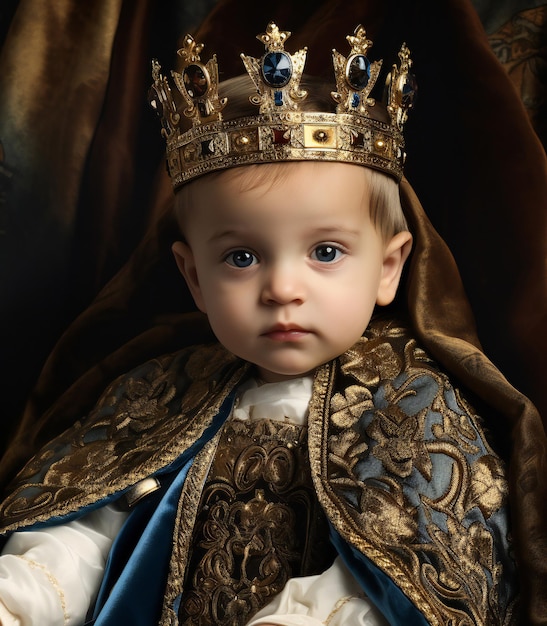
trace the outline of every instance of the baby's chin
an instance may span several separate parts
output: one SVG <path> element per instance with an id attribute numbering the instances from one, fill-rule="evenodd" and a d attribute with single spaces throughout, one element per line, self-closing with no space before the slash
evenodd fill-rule
<path id="1" fill-rule="evenodd" d="M 279 372 L 266 369 L 256 365 L 257 377 L 262 381 L 268 383 L 281 382 L 313 375 L 317 368 L 302 370 L 298 369 L 294 371 L 285 371 Z"/>

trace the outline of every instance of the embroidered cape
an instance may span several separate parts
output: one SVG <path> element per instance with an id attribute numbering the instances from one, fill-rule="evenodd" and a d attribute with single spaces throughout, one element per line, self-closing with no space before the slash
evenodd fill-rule
<path id="1" fill-rule="evenodd" d="M 317 369 L 309 414 L 308 449 L 316 494 L 332 525 L 334 542 L 373 601 L 389 616 L 397 615 L 388 589 L 396 589 L 429 624 L 511 624 L 516 594 L 516 577 L 508 539 L 507 485 L 503 463 L 487 442 L 481 421 L 457 388 L 424 352 L 405 328 L 388 321 L 374 321 L 360 341 L 343 355 Z M 150 361 L 114 382 L 101 398 L 94 411 L 44 448 L 19 474 L 7 499 L 0 506 L 3 533 L 65 519 L 129 492 L 142 480 L 176 470 L 209 446 L 213 455 L 218 432 L 230 411 L 234 389 L 248 376 L 250 367 L 217 344 L 191 348 Z"/>

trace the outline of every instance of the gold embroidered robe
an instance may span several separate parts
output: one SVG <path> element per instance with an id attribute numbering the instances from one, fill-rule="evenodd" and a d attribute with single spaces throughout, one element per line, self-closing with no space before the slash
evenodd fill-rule
<path id="1" fill-rule="evenodd" d="M 507 488 L 504 465 L 486 439 L 482 422 L 462 395 L 402 326 L 381 320 L 372 323 L 362 339 L 345 354 L 317 369 L 309 412 L 308 453 L 317 497 L 333 528 L 333 542 L 371 598 L 393 623 L 480 625 L 509 624 L 515 618 L 516 578 L 508 536 Z M 3 532 L 69 518 L 72 514 L 130 492 L 141 481 L 153 475 L 161 476 L 181 459 L 196 459 L 180 494 L 173 546 L 181 543 L 177 532 L 194 524 L 196 511 L 184 504 L 189 495 L 202 487 L 236 388 L 249 374 L 250 367 L 217 344 L 192 348 L 151 361 L 113 383 L 90 416 L 45 447 L 21 472 L 0 509 Z M 161 624 L 177 624 L 174 606 L 182 591 L 185 563 L 171 554 L 161 600 Z"/>

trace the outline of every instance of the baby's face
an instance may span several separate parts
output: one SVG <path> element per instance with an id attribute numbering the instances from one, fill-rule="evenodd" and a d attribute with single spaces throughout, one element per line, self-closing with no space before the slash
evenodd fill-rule
<path id="1" fill-rule="evenodd" d="M 337 163 L 303 162 L 287 164 L 282 175 L 254 186 L 242 177 L 229 172 L 202 182 L 197 193 L 193 192 L 185 231 L 188 244 L 178 242 L 174 247 L 178 265 L 186 279 L 198 307 L 205 312 L 218 339 L 228 350 L 257 366 L 261 377 L 268 382 L 306 374 L 345 351 L 357 341 L 369 323 L 375 303 L 387 304 L 394 296 L 400 273 L 394 248 L 401 248 L 411 235 L 401 233 L 388 242 L 383 241 L 369 217 L 368 190 L 360 167 Z"/>

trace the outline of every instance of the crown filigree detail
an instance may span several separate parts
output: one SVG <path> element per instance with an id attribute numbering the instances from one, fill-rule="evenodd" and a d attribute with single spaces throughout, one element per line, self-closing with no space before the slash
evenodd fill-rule
<path id="1" fill-rule="evenodd" d="M 251 102 L 259 106 L 259 113 L 265 113 L 279 112 L 287 110 L 298 110 L 300 103 L 307 96 L 307 92 L 299 87 L 306 59 L 307 49 L 302 49 L 291 55 L 284 50 L 284 44 L 292 33 L 280 30 L 272 21 L 268 26 L 265 33 L 256 36 L 265 45 L 266 51 L 262 58 L 258 59 L 241 54 L 244 65 L 257 90 L 257 95 L 251 98 Z"/>
<path id="2" fill-rule="evenodd" d="M 150 102 L 162 119 L 162 132 L 167 141 L 168 170 L 175 188 L 205 173 L 246 164 L 306 160 L 340 161 L 368 166 L 400 179 L 405 158 L 403 128 L 416 93 L 416 82 L 410 70 L 412 64 L 408 47 L 404 43 L 399 53 L 399 65 L 394 64 L 387 80 L 387 114 L 390 122 L 378 120 L 374 112 L 375 100 L 371 95 L 381 71 L 382 61 L 370 62 L 366 55 L 373 44 L 360 24 L 347 39 L 351 49 L 347 57 L 333 49 L 333 64 L 337 91 L 331 92 L 336 105 L 336 112 L 306 110 L 304 104 L 308 94 L 300 85 L 307 54 L 306 48 L 290 53 L 285 50 L 285 45 L 291 34 L 271 22 L 257 38 L 265 45 L 265 53 L 259 59 L 241 53 L 243 64 L 256 89 L 256 94 L 250 97 L 250 102 L 258 107 L 256 114 L 228 120 L 223 119 L 222 112 L 228 101 L 219 96 L 218 66 L 215 55 L 205 65 L 201 60 L 202 45 L 187 34 L 178 53 L 182 61 L 180 72 L 171 72 L 179 95 L 176 99 L 157 61 L 152 62 L 153 83 L 150 94 Z M 184 131 L 181 127 L 182 114 L 192 120 L 192 128 Z"/>
<path id="3" fill-rule="evenodd" d="M 183 48 L 178 50 L 178 55 L 183 59 L 183 69 L 181 73 L 172 71 L 173 78 L 178 89 L 187 105 L 183 112 L 186 117 L 191 118 L 195 125 L 199 125 L 206 121 L 212 121 L 221 119 L 221 112 L 226 103 L 226 99 L 218 98 L 218 64 L 214 55 L 205 65 L 201 62 L 200 54 L 204 46 L 203 44 L 197 44 L 191 35 L 186 35 Z"/>
<path id="4" fill-rule="evenodd" d="M 400 66 L 394 64 L 391 72 L 388 76 L 387 85 L 387 108 L 393 121 L 401 131 L 406 123 L 409 111 L 413 106 L 414 99 L 417 91 L 417 87 L 415 77 L 410 71 L 412 64 L 410 57 L 410 52 L 405 43 L 399 52 Z"/>
<path id="5" fill-rule="evenodd" d="M 377 81 L 383 61 L 370 62 L 365 54 L 372 45 L 372 41 L 367 38 L 365 29 L 360 25 L 355 30 L 354 34 L 346 37 L 352 48 L 349 55 L 345 57 L 333 49 L 333 62 L 337 87 L 337 91 L 331 93 L 334 99 L 338 104 L 337 113 L 356 113 L 368 117 L 369 109 L 375 105 L 375 100 L 369 96 Z"/>

